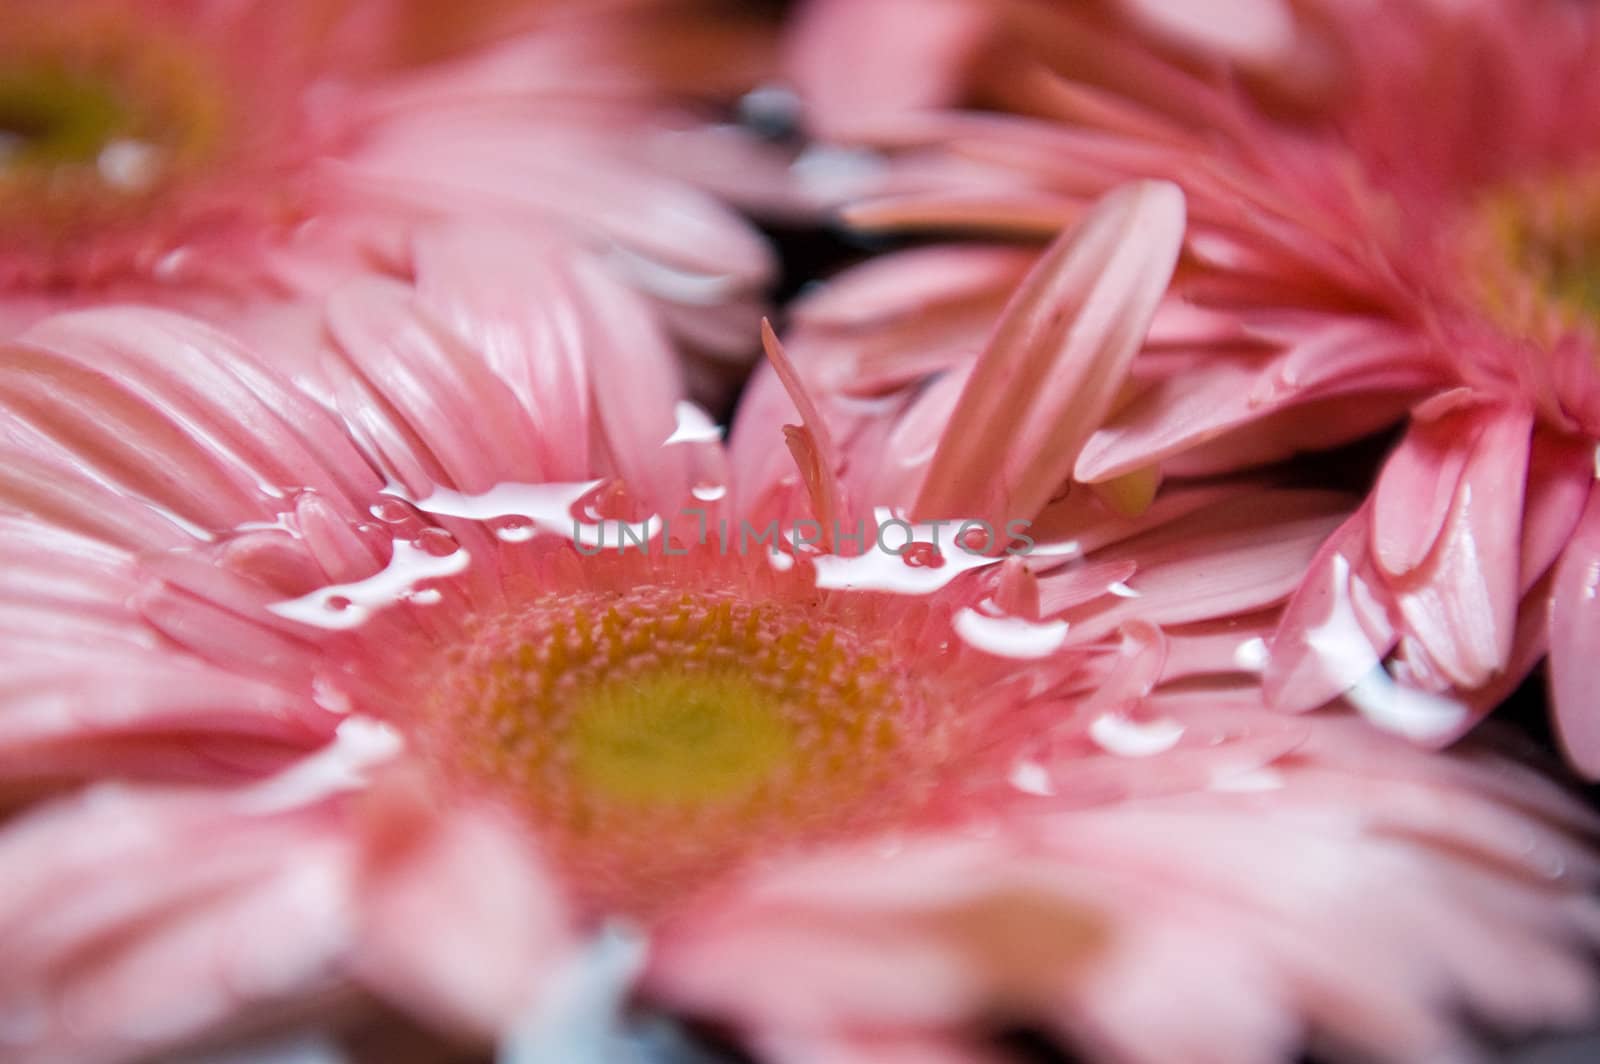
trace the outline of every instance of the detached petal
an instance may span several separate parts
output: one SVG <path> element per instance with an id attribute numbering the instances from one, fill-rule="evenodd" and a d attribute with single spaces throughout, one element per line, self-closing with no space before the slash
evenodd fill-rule
<path id="1" fill-rule="evenodd" d="M 1013 297 L 976 366 L 937 451 L 914 510 L 921 517 L 989 516 L 1026 517 L 1037 514 L 1070 476 L 1079 451 L 1113 406 L 1175 267 L 1184 234 L 1185 200 L 1176 186 L 1162 182 L 1143 182 L 1120 188 L 1101 201 L 1080 224 L 1052 246 Z"/>

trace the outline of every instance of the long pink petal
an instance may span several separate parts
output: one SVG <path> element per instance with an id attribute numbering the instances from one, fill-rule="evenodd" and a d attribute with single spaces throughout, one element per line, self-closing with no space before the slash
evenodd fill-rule
<path id="1" fill-rule="evenodd" d="M 1432 370 L 1414 357 L 1408 339 L 1382 327 L 1360 322 L 1320 326 L 1267 356 L 1251 350 L 1210 354 L 1158 381 L 1095 433 L 1078 460 L 1076 475 L 1086 481 L 1103 481 L 1211 441 L 1241 427 L 1268 421 L 1297 407 L 1344 398 L 1355 413 L 1370 407 L 1373 396 L 1408 392 L 1432 381 Z M 1303 445 L 1326 445 L 1345 442 L 1344 418 L 1307 415 L 1301 419 L 1301 433 L 1310 435 Z"/>
<path id="2" fill-rule="evenodd" d="M 1092 639 L 1112 631 L 1129 619 L 1164 625 L 1190 623 L 1252 612 L 1285 599 L 1294 591 L 1316 551 L 1344 517 L 1349 500 L 1345 496 L 1322 492 L 1266 491 L 1217 503 L 1179 522 L 1120 543 L 1094 556 L 1095 562 L 1133 561 L 1138 567 L 1125 591 L 1068 612 L 1075 638 Z"/>
<path id="3" fill-rule="evenodd" d="M 1110 410 L 1176 264 L 1184 223 L 1183 197 L 1175 186 L 1147 181 L 1111 193 L 1080 225 L 1055 243 L 1013 298 L 976 367 L 937 452 L 915 508 L 918 516 L 1035 515 L 1066 481 L 1084 443 Z"/>
<path id="4" fill-rule="evenodd" d="M 58 316 L 32 329 L 9 359 L 16 370 L 0 388 L 0 404 L 8 413 L 8 434 L 22 448 L 70 467 L 74 475 L 105 483 L 203 530 L 226 531 L 247 520 L 274 520 L 290 490 L 309 488 L 356 507 L 379 483 L 333 419 L 218 332 L 189 319 L 153 310 L 114 308 Z"/>
<path id="5" fill-rule="evenodd" d="M 1587 506 L 1555 573 L 1554 595 L 1550 615 L 1550 673 L 1556 723 L 1563 748 L 1577 769 L 1590 779 L 1600 779 L 1600 659 L 1596 654 L 1600 644 L 1600 493 L 1591 492 Z"/>

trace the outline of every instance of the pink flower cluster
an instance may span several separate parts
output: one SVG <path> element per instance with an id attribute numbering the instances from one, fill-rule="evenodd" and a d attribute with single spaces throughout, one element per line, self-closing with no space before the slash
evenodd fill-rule
<path id="1" fill-rule="evenodd" d="M 1600 1019 L 1600 820 L 1579 783 L 1600 776 L 1600 11 L 1576 0 L 810 0 L 770 6 L 703 0 L 11 0 L 0 15 L 0 1060 L 21 1064 L 755 1061 L 759 1064 L 997 1064 L 1008 1061 L 1481 1061 L 1497 1041 L 1583 1029 Z M 1547 689 L 1555 735 L 1525 718 Z"/>

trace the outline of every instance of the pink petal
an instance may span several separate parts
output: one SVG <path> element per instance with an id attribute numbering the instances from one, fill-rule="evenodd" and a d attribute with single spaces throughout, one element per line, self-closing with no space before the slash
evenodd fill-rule
<path id="1" fill-rule="evenodd" d="M 1530 589 L 1542 579 L 1559 558 L 1572 536 L 1591 493 L 1595 475 L 1595 446 L 1586 440 L 1554 436 L 1535 428 L 1531 449 L 1522 535 L 1522 553 L 1519 566 L 1521 593 L 1526 597 Z"/>
<path id="2" fill-rule="evenodd" d="M 1296 14 L 1284 0 L 1200 0 L 1191 4 L 1174 5 L 1146 0 L 1119 0 L 1123 7 L 1154 30 L 1190 47 L 1231 60 L 1262 64 L 1286 58 L 1295 45 L 1297 37 Z"/>
<path id="3" fill-rule="evenodd" d="M 812 0 L 802 5 L 788 42 L 784 64 L 803 101 L 806 124 L 812 131 L 831 138 L 846 137 L 863 118 L 878 119 L 956 104 L 979 48 L 983 44 L 993 17 L 980 6 L 956 0 Z"/>
<path id="4" fill-rule="evenodd" d="M 1182 624 L 1252 612 L 1284 599 L 1294 590 L 1318 548 L 1344 517 L 1347 498 L 1333 493 L 1270 491 L 1217 503 L 1169 526 L 1128 540 L 1095 555 L 1095 562 L 1132 561 L 1138 566 L 1125 594 L 1115 595 L 1067 613 L 1075 638 L 1088 640 L 1109 632 L 1131 619 L 1163 625 Z"/>
<path id="5" fill-rule="evenodd" d="M 1075 473 L 1080 480 L 1101 481 L 1159 461 L 1227 434 L 1283 415 L 1298 421 L 1306 450 L 1345 441 L 1351 434 L 1343 423 L 1355 417 L 1364 428 L 1371 419 L 1362 412 L 1373 404 L 1371 396 L 1406 392 L 1432 381 L 1433 371 L 1414 356 L 1409 338 L 1373 324 L 1358 322 L 1323 325 L 1296 338 L 1283 350 L 1267 356 L 1252 352 L 1208 354 L 1190 367 L 1161 379 L 1098 430 L 1085 447 Z M 1296 407 L 1344 399 L 1352 411 L 1339 417 L 1292 412 Z"/>
<path id="6" fill-rule="evenodd" d="M 1409 431 L 1384 466 L 1374 492 L 1371 551 L 1383 571 L 1393 576 L 1403 576 L 1423 564 L 1442 532 L 1469 457 L 1486 426 L 1481 410 L 1455 410 L 1435 419 L 1414 419 Z"/>
<path id="7" fill-rule="evenodd" d="M 764 319 L 761 328 L 762 344 L 768 360 L 801 417 L 802 425 L 798 427 L 785 426 L 790 449 L 808 489 L 813 517 L 823 523 L 825 539 L 832 535 L 829 531 L 847 522 L 841 505 L 840 458 L 827 425 L 810 396 L 794 365 L 788 358 L 769 321 Z"/>
<path id="8" fill-rule="evenodd" d="M 1480 686 L 1505 667 L 1511 652 L 1519 594 L 1522 509 L 1531 440 L 1532 415 L 1522 410 L 1486 410 L 1479 414 L 1482 434 L 1474 444 L 1453 499 L 1443 532 L 1426 562 L 1403 578 L 1391 580 L 1396 602 L 1409 628 L 1452 681 L 1468 688 Z"/>
<path id="9" fill-rule="evenodd" d="M 225 792 L 157 793 L 105 788 L 37 811 L 10 826 L 0 845 L 10 873 L 0 892 L 0 922 L 11 950 L 6 970 L 0 977 L 0 999 L 33 1014 L 31 1040 L 11 1047 L 11 1059 L 26 1062 L 158 1058 L 251 1012 L 310 1007 L 339 986 L 338 968 L 348 945 L 348 853 L 330 833 L 319 809 L 282 817 L 242 817 Z"/>
<path id="10" fill-rule="evenodd" d="M 1370 502 L 1343 524 L 1318 551 L 1296 593 L 1285 610 L 1271 641 L 1270 655 L 1263 677 L 1265 698 L 1275 707 L 1295 711 L 1309 710 L 1334 699 L 1376 669 L 1399 637 L 1388 619 L 1385 591 L 1368 558 Z"/>
<path id="11" fill-rule="evenodd" d="M 0 522 L 0 547 L 13 564 L 0 579 L 0 702 L 0 778 L 45 780 L 104 770 L 89 754 L 117 743 L 142 750 L 139 760 L 186 779 L 238 772 L 198 751 L 207 744 L 232 753 L 237 766 L 270 765 L 287 749 L 312 747 L 329 736 L 337 719 L 258 664 L 239 670 L 215 667 L 157 637 L 135 606 L 150 584 L 133 560 L 119 551 L 66 533 L 14 520 Z M 255 639 L 244 645 L 273 655 L 287 647 L 265 631 L 244 624 L 238 633 Z M 222 630 L 204 631 L 206 640 L 226 639 Z M 220 653 L 232 661 L 241 651 L 228 645 Z M 301 655 L 290 647 L 284 661 Z M 131 760 L 124 771 L 139 770 Z"/>
<path id="12" fill-rule="evenodd" d="M 539 455 L 538 435 L 504 380 L 492 373 L 461 339 L 425 315 L 408 289 L 397 283 L 376 280 L 351 285 L 333 295 L 328 304 L 328 326 L 344 362 L 336 365 L 338 404 L 351 424 L 399 482 L 416 497 L 424 497 L 437 485 L 464 491 L 484 491 L 503 481 L 537 481 L 537 470 L 522 457 Z"/>
<path id="13" fill-rule="evenodd" d="M 1412 404 L 1413 395 L 1402 393 L 1317 400 L 1282 408 L 1209 441 L 1173 455 L 1162 463 L 1162 472 L 1175 477 L 1200 477 L 1231 473 L 1280 462 L 1300 454 L 1324 451 L 1354 442 L 1403 421 Z"/>
<path id="14" fill-rule="evenodd" d="M 542 242 L 520 234 L 478 227 L 454 226 L 426 231 L 415 240 L 414 263 L 418 300 L 496 370 L 524 403 L 538 428 L 536 460 L 542 476 L 554 481 L 579 481 L 593 471 L 589 453 L 593 401 L 584 350 L 587 324 L 578 310 L 574 280 L 562 261 L 577 249 L 547 240 Z"/>
<path id="15" fill-rule="evenodd" d="M 1550 676 L 1556 723 L 1561 742 L 1571 762 L 1589 779 L 1600 779 L 1600 657 L 1596 654 L 1600 644 L 1600 493 L 1591 492 L 1585 511 L 1556 570 L 1554 592 L 1550 615 Z"/>
<path id="16" fill-rule="evenodd" d="M 1104 199 L 1081 225 L 1056 242 L 1014 296 L 977 365 L 934 458 L 915 509 L 918 516 L 1035 515 L 1068 478 L 1082 446 L 1112 406 L 1174 268 L 1183 233 L 1184 201 L 1175 186 L 1149 182 L 1123 188 Z"/>
<path id="17" fill-rule="evenodd" d="M 564 909 L 518 828 L 493 814 L 469 812 L 441 818 L 401 780 L 390 780 L 372 795 L 363 874 L 364 898 L 357 965 L 368 982 L 399 1005 L 459 1032 L 484 1039 L 499 1036 L 535 1008 L 539 993 L 570 957 L 574 945 Z"/>
<path id="18" fill-rule="evenodd" d="M 663 264 L 737 289 L 760 287 L 775 270 L 771 249 L 726 206 L 696 189 L 632 167 L 610 150 L 587 139 L 505 118 L 434 113 L 422 121 L 408 121 L 369 136 L 367 144 L 330 177 L 347 185 L 349 194 L 397 199 L 432 210 L 441 196 L 463 200 L 491 220 L 574 227 L 617 242 Z"/>
<path id="19" fill-rule="evenodd" d="M 118 308 L 74 313 L 47 320 L 29 332 L 9 359 L 17 370 L 0 389 L 0 404 L 11 413 L 13 440 L 19 428 L 37 435 L 24 448 L 70 466 L 72 475 L 96 479 L 205 530 L 228 530 L 248 520 L 275 520 L 281 491 L 309 487 L 334 500 L 361 500 L 378 486 L 371 470 L 328 414 L 262 367 L 223 335 L 188 318 L 151 310 Z"/>
<path id="20" fill-rule="evenodd" d="M 792 308 L 795 324 L 843 329 L 880 326 L 885 323 L 905 324 L 933 308 L 950 303 L 991 298 L 999 299 L 1018 284 L 1038 257 L 1034 251 L 1007 246 L 940 245 L 879 256 L 833 277 L 813 292 L 801 295 Z"/>

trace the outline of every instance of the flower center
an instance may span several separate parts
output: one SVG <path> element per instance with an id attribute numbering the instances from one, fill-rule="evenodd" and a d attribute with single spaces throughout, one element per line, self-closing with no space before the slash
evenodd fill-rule
<path id="1" fill-rule="evenodd" d="M 109 85 L 64 68 L 48 66 L 0 69 L 0 148 L 9 167 L 92 163 L 128 123 L 128 115 Z"/>
<path id="2" fill-rule="evenodd" d="M 731 669 L 691 673 L 669 666 L 635 671 L 604 681 L 575 698 L 571 735 L 575 774 L 586 791 L 622 802 L 645 804 L 695 804 L 734 800 L 755 790 L 793 754 L 796 722 L 790 719 L 784 703 L 752 677 Z"/>
<path id="3" fill-rule="evenodd" d="M 1468 220 L 1466 246 L 1467 265 L 1483 303 L 1495 318 L 1518 334 L 1546 342 L 1575 327 L 1600 328 L 1600 171 L 1527 183 L 1498 190 L 1483 198 Z"/>
<path id="4" fill-rule="evenodd" d="M 59 25 L 18 16 L 7 24 L 7 36 L 0 44 L 0 222 L 10 243 L 73 245 L 83 237 L 126 218 L 136 221 L 152 196 L 184 174 L 201 173 L 216 163 L 229 120 L 230 101 L 237 96 L 203 51 L 153 26 L 136 23 L 109 10 Z"/>
<path id="5" fill-rule="evenodd" d="M 508 614 L 480 617 L 439 670 L 424 704 L 422 745 L 449 777 L 503 799 L 528 818 L 582 896 L 602 907 L 644 912 L 760 849 L 836 833 L 876 820 L 918 798 L 941 745 L 928 700 L 887 644 L 860 633 L 847 617 L 830 617 L 811 603 L 750 599 L 726 591 L 647 586 L 620 591 L 588 591 L 544 598 Z"/>

